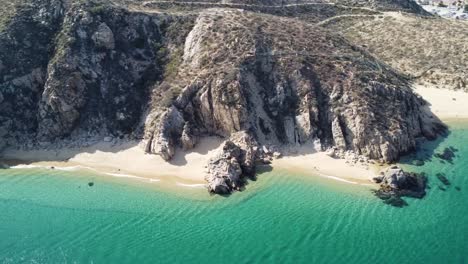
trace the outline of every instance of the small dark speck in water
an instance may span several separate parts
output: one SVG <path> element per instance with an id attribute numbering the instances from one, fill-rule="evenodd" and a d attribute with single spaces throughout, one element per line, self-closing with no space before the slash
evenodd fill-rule
<path id="1" fill-rule="evenodd" d="M 52 170 L 56 168 L 54 167 L 53 165 L 51 168 Z"/>
<path id="2" fill-rule="evenodd" d="M 438 186 L 439 189 L 443 191 L 446 191 L 446 188 L 442 187 L 443 186 Z"/>
<path id="3" fill-rule="evenodd" d="M 94 186 L 94 183 L 93 182 L 89 182 L 88 185 L 90 187 Z"/>
<path id="4" fill-rule="evenodd" d="M 458 186 L 457 186 L 454 188 L 458 191 L 461 191 L 461 188 Z"/>

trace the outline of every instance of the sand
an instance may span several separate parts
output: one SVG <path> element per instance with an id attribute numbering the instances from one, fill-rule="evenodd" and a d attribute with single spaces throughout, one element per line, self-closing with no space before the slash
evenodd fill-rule
<path id="1" fill-rule="evenodd" d="M 414 90 L 417 94 L 421 95 L 429 104 L 429 108 L 431 112 L 443 121 L 443 120 L 464 119 L 468 119 L 468 93 L 462 91 L 458 91 L 438 88 L 427 86 L 415 85 Z"/>
<path id="2" fill-rule="evenodd" d="M 49 168 L 53 167 L 57 170 L 90 170 L 107 176 L 130 178 L 150 182 L 170 183 L 181 187 L 194 188 L 204 188 L 205 183 L 206 167 L 210 158 L 216 154 L 223 142 L 221 138 L 209 137 L 201 140 L 194 149 L 188 152 L 179 149 L 171 162 L 164 161 L 160 156 L 156 155 L 145 154 L 142 147 L 136 142 L 128 142 L 115 145 L 111 143 L 100 143 L 91 147 L 78 149 L 46 150 L 23 151 L 15 150 L 6 150 L 2 155 L 5 160 L 14 160 L 15 168 L 35 168 L 40 167 Z M 349 164 L 346 160 L 330 158 L 323 152 L 316 152 L 311 144 L 295 148 L 292 152 L 294 153 L 273 161 L 272 166 L 276 169 L 281 169 L 299 173 L 305 176 L 320 176 L 347 183 L 356 184 L 371 184 L 371 178 L 375 176 L 375 171 L 366 164 Z"/>
<path id="3" fill-rule="evenodd" d="M 127 142 L 115 145 L 111 143 L 99 143 L 89 148 L 53 150 L 41 150 L 29 151 L 7 150 L 3 153 L 4 160 L 14 160 L 17 168 L 38 167 L 54 167 L 62 170 L 83 169 L 92 170 L 110 176 L 132 178 L 153 182 L 162 181 L 171 181 L 177 185 L 188 187 L 199 186 L 205 183 L 206 167 L 210 158 L 214 155 L 222 143 L 221 139 L 214 137 L 208 137 L 201 140 L 194 149 L 188 152 L 178 150 L 173 159 L 169 162 L 164 161 L 160 156 L 145 154 L 142 147 L 136 142 Z"/>
<path id="4" fill-rule="evenodd" d="M 306 144 L 296 149 L 297 154 L 287 155 L 279 159 L 274 160 L 272 164 L 273 167 L 299 173 L 305 176 L 319 176 L 342 182 L 353 184 L 369 185 L 373 184 L 371 180 L 375 177 L 380 169 L 377 165 L 373 165 L 362 163 L 355 164 L 344 159 L 333 158 L 329 156 L 324 152 L 318 152 L 313 148 L 312 144 L 308 145 Z"/>

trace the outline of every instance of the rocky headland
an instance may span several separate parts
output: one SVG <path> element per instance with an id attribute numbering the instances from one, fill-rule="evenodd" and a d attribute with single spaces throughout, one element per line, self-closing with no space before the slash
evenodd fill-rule
<path id="1" fill-rule="evenodd" d="M 37 0 L 20 5 L 15 13 L 3 26 L 0 36 L 0 148 L 38 149 L 87 144 L 98 138 L 107 141 L 114 139 L 141 141 L 147 153 L 160 156 L 169 163 L 177 151 L 193 149 L 202 137 L 217 136 L 225 140 L 219 153 L 208 162 L 208 191 L 225 194 L 241 188 L 246 177 L 254 175 L 257 164 L 268 163 L 271 157 L 279 157 L 281 146 L 298 146 L 312 142 L 320 149 L 339 159 L 351 154 L 358 158 L 386 163 L 397 161 L 400 155 L 414 150 L 418 137 L 433 139 L 445 131 L 445 127 L 436 117 L 424 110 L 426 102 L 413 92 L 408 78 L 377 59 L 362 48 L 351 43 L 342 36 L 302 19 L 221 6 L 198 9 L 190 12 L 149 10 L 148 6 L 130 5 L 126 2 L 92 2 L 49 0 Z M 393 175 L 381 180 L 395 193 Z"/>

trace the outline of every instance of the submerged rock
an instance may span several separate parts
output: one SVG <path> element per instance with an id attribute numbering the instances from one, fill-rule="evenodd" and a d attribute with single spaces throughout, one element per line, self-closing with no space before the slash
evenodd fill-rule
<path id="1" fill-rule="evenodd" d="M 459 150 L 453 147 L 447 147 L 447 149 L 446 147 L 442 153 L 438 153 L 434 154 L 434 156 L 442 160 L 443 160 L 447 161 L 451 163 L 455 157 L 455 152 L 456 152 Z"/>
<path id="2" fill-rule="evenodd" d="M 427 177 L 423 174 L 421 174 L 406 172 L 398 166 L 393 166 L 382 172 L 381 176 L 374 178 L 375 182 L 380 184 L 380 189 L 375 191 L 374 194 L 388 204 L 399 207 L 408 205 L 400 197 L 404 197 L 423 198 L 426 193 L 425 188 L 426 190 Z"/>
<path id="3" fill-rule="evenodd" d="M 90 187 L 94 186 L 94 182 L 89 182 L 88 185 Z"/>
<path id="4" fill-rule="evenodd" d="M 450 186 L 451 184 L 450 182 L 444 173 L 437 173 L 436 176 L 439 180 L 440 181 L 446 186 Z"/>

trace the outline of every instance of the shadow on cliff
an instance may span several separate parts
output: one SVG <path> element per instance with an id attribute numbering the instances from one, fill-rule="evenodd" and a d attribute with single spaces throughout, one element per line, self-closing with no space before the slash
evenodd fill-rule
<path id="1" fill-rule="evenodd" d="M 399 163 L 407 165 L 422 166 L 427 162 L 431 162 L 435 159 L 437 159 L 435 156 L 437 150 L 441 143 L 445 141 L 446 139 L 451 133 L 449 129 L 447 129 L 446 133 L 445 133 L 434 140 L 421 139 L 418 143 L 415 150 L 413 152 L 405 154 L 400 158 Z M 440 159 L 439 161 L 444 164 L 446 161 Z"/>
<path id="2" fill-rule="evenodd" d="M 427 100 L 425 105 L 422 110 L 428 115 L 432 122 L 439 123 L 445 126 L 445 130 L 441 131 L 440 132 L 436 139 L 427 139 L 422 137 L 417 139 L 416 148 L 412 151 L 401 156 L 400 160 L 398 162 L 402 164 L 418 166 L 423 166 L 427 162 L 431 162 L 435 158 L 436 150 L 446 139 L 451 134 L 450 127 L 441 120 L 430 110 L 431 104 Z M 445 163 L 444 159 L 439 161 L 442 163 Z"/>

